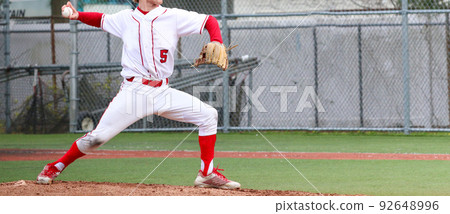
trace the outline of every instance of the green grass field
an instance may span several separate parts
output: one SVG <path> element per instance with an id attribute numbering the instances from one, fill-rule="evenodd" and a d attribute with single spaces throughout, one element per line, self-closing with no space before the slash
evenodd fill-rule
<path id="1" fill-rule="evenodd" d="M 321 193 L 383 195 L 450 195 L 450 161 L 386 160 L 289 160 Z M 409 136 L 398 134 L 372 133 L 316 133 L 294 132 L 262 132 L 278 150 L 288 152 L 351 152 L 374 153 L 405 153 L 450 154 L 449 134 L 413 134 Z M 220 168 L 224 168 L 226 176 L 240 182 L 244 188 L 261 189 L 316 191 L 285 159 L 244 159 L 216 158 L 215 163 L 220 163 Z M 163 158 L 127 158 L 129 159 L 78 160 L 60 175 L 59 180 L 76 181 L 121 182 L 138 183 L 161 162 Z M 171 150 L 189 133 L 121 133 L 100 149 L 112 150 Z M 144 183 L 152 183 L 178 185 L 192 185 L 200 164 L 198 158 L 168 158 Z M 56 135 L 0 135 L 0 149 L 68 149 L 74 140 L 82 135 L 76 134 L 60 134 Z M 216 146 L 216 151 L 275 151 L 275 149 L 258 134 L 253 132 L 240 133 L 218 134 Z M 48 161 L 3 161 L 0 165 L 0 182 L 20 180 L 33 180 L 43 167 Z M 197 136 L 192 134 L 177 150 L 198 150 Z"/>

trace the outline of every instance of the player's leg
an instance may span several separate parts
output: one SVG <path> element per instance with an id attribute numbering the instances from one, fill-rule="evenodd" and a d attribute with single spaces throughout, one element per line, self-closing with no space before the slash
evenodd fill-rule
<path id="1" fill-rule="evenodd" d="M 111 102 L 103 114 L 96 128 L 74 142 L 69 150 L 60 158 L 55 162 L 47 164 L 37 178 L 37 183 L 45 184 L 49 184 L 69 165 L 77 159 L 94 150 L 107 142 L 127 127 L 143 117 L 135 113 L 135 106 L 128 106 L 131 102 L 127 102 L 130 96 L 133 97 L 133 93 L 140 91 L 134 88 L 131 83 L 124 83 L 122 90 L 121 90 Z"/>
<path id="2" fill-rule="evenodd" d="M 199 126 L 199 141 L 201 156 L 201 168 L 198 176 L 195 182 L 196 186 L 205 187 L 213 187 L 229 189 L 239 188 L 241 184 L 227 179 L 217 171 L 218 169 L 213 167 L 214 150 L 216 139 L 218 117 L 217 110 L 189 94 L 177 90 L 169 87 L 165 92 L 160 95 L 155 103 L 155 113 L 166 118 L 173 120 L 195 124 L 195 125 Z"/>

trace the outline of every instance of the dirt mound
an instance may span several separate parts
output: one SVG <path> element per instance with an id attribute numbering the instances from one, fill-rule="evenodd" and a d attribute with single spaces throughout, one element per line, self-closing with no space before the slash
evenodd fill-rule
<path id="1" fill-rule="evenodd" d="M 0 195 L 3 196 L 125 196 L 129 195 L 138 196 L 318 196 L 321 194 L 296 191 L 262 190 L 243 189 L 237 190 L 226 190 L 206 188 L 198 188 L 191 186 L 178 186 L 155 184 L 143 184 L 138 186 L 138 184 L 122 183 L 92 182 L 76 181 L 77 182 L 67 181 L 56 181 L 51 185 L 39 185 L 32 181 L 28 181 L 20 180 L 20 181 L 4 183 L 0 183 Z M 337 194 L 322 194 L 326 196 L 337 196 Z"/>

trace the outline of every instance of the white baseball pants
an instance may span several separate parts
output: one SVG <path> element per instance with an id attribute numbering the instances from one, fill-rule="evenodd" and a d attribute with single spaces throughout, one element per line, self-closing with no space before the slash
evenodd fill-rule
<path id="1" fill-rule="evenodd" d="M 119 92 L 106 109 L 96 128 L 77 140 L 77 145 L 80 151 L 86 154 L 104 144 L 130 125 L 143 118 L 152 115 L 158 115 L 173 120 L 195 124 L 199 127 L 199 136 L 207 136 L 216 134 L 218 117 L 217 110 L 201 101 L 197 98 L 189 94 L 169 87 L 165 81 L 161 87 L 153 87 L 141 84 L 140 79 L 136 79 L 131 82 L 124 80 Z"/>

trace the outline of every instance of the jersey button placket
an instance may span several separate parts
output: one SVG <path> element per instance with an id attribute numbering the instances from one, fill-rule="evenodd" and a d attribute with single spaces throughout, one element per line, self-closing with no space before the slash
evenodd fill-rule
<path id="1" fill-rule="evenodd" d="M 149 44 L 149 37 L 151 37 L 150 33 L 148 33 L 149 29 L 148 19 L 143 19 L 143 25 L 142 32 L 144 36 L 142 40 L 143 44 L 144 60 L 144 64 L 147 66 L 144 66 L 145 69 L 150 77 L 152 77 L 152 74 L 150 70 L 149 69 L 152 65 L 153 64 L 148 62 L 150 61 L 148 59 L 152 57 L 151 54 L 151 50 Z"/>
<path id="2" fill-rule="evenodd" d="M 153 56 L 152 57 L 151 46 L 149 44 L 148 39 L 146 39 L 145 46 L 146 53 L 150 53 L 147 55 L 151 56 L 145 59 L 146 63 L 148 66 L 146 69 L 150 76 L 152 76 L 150 70 L 153 65 L 152 61 L 151 60 Z"/>
<path id="3" fill-rule="evenodd" d="M 154 46 L 158 42 L 155 36 L 158 33 L 156 29 L 155 28 L 155 23 L 153 23 L 153 30 L 151 24 L 149 30 L 151 37 L 149 42 L 150 48 L 147 50 L 151 51 L 152 56 L 153 57 L 148 59 L 150 65 L 154 68 L 156 75 L 156 76 L 159 80 L 160 76 L 157 65 L 157 51 Z"/>

